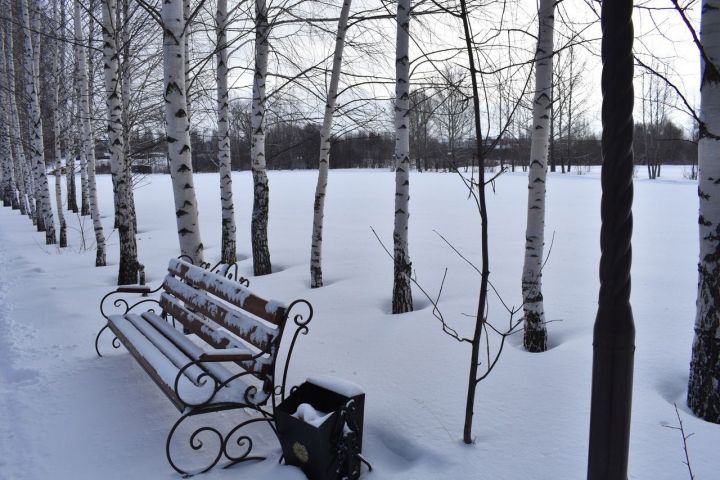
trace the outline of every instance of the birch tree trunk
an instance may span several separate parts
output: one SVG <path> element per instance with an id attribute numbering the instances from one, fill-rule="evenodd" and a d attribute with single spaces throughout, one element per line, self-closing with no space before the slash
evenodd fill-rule
<path id="1" fill-rule="evenodd" d="M 90 210 L 89 194 L 88 171 L 87 159 L 85 147 L 84 130 L 81 120 L 81 133 L 77 147 L 79 154 L 79 163 L 81 203 L 80 216 L 91 215 Z M 78 99 L 76 106 L 76 117 L 82 120 L 83 116 L 82 109 L 82 104 L 83 98 L 80 92 L 80 85 L 76 84 L 76 95 Z M 76 65 L 76 75 L 80 75 L 82 71 L 80 66 Z M 90 141 L 92 146 L 94 143 L 92 132 L 92 126 L 90 122 L 91 134 Z M 84 46 L 78 46 L 77 48 L 84 49 Z M 93 149 L 93 157 L 94 155 L 94 147 Z M 77 50 L 75 55 L 78 55 Z M 85 101 L 90 102 L 87 99 Z"/>
<path id="2" fill-rule="evenodd" d="M 56 244 L 56 239 L 53 214 L 50 203 L 49 188 L 46 171 L 44 151 L 42 119 L 38 92 L 39 78 L 38 70 L 39 60 L 33 48 L 30 26 L 30 18 L 27 0 L 20 0 L 23 28 L 25 81 L 26 93 L 28 100 L 28 112 L 30 143 L 31 152 L 35 171 L 36 191 L 38 207 L 38 230 L 43 229 L 46 234 L 46 244 Z M 34 22 L 35 31 L 39 29 L 36 21 Z"/>
<path id="3" fill-rule="evenodd" d="M 181 255 L 188 255 L 196 265 L 203 261 L 203 247 L 198 219 L 198 209 L 194 187 L 191 160 L 190 126 L 186 110 L 185 59 L 184 36 L 185 36 L 182 0 L 165 0 L 162 5 L 162 20 L 164 27 L 163 52 L 166 116 L 166 130 L 169 159 L 176 211 L 176 217 Z"/>
<path id="4" fill-rule="evenodd" d="M 232 192 L 230 139 L 229 134 L 229 115 L 227 78 L 228 74 L 227 31 L 228 20 L 227 5 L 227 0 L 218 0 L 216 16 L 217 46 L 217 68 L 216 73 L 217 79 L 218 139 L 218 155 L 220 182 L 220 193 L 222 216 L 221 239 L 221 262 L 229 264 L 236 262 L 236 230 Z"/>
<path id="5" fill-rule="evenodd" d="M 2 200 L 5 207 L 11 207 L 14 209 L 18 209 L 18 203 L 16 199 L 15 183 L 16 183 L 14 174 L 12 148 L 9 139 L 10 132 L 7 121 L 8 117 L 4 95 L 0 103 L 0 137 L 0 155 L 2 155 Z"/>
<path id="6" fill-rule="evenodd" d="M 546 181 L 552 99 L 554 8 L 554 0 L 540 0 L 538 13 L 539 23 L 539 31 L 537 48 L 535 56 L 536 86 L 533 105 L 533 125 L 530 157 L 525 257 L 522 278 L 522 289 L 524 316 L 524 347 L 529 352 L 544 352 L 547 348 L 547 331 L 545 323 L 541 279 L 544 242 Z"/>
<path id="7" fill-rule="evenodd" d="M 95 118 L 94 92 L 95 82 L 95 66 L 92 60 L 92 55 L 95 37 L 95 15 L 89 15 L 88 22 L 88 30 L 87 53 L 86 57 L 87 65 L 83 66 L 84 70 L 90 73 L 87 75 L 88 83 L 87 98 L 89 109 L 89 117 L 92 133 L 92 124 Z M 88 177 L 89 171 L 89 159 L 86 153 L 84 157 L 81 154 L 81 216 L 91 215 L 89 183 Z M 87 8 L 87 12 L 95 12 L 95 0 L 89 0 Z M 92 157 L 94 160 L 94 138 L 91 132 L 91 139 L 93 151 Z M 83 164 L 83 157 L 86 162 Z M 84 49 L 82 53 L 86 53 Z"/>
<path id="8" fill-rule="evenodd" d="M 2 173 L 1 198 L 5 207 L 11 207 L 14 209 L 18 209 L 15 188 L 15 180 L 12 151 L 10 141 L 10 131 L 8 127 L 8 122 L 7 103 L 4 93 L 0 92 L 0 155 L 2 155 Z"/>
<path id="9" fill-rule="evenodd" d="M 125 169 L 126 179 L 130 187 L 125 190 L 128 196 L 126 201 L 129 206 L 131 218 L 135 230 L 137 233 L 137 220 L 134 197 L 132 173 L 132 165 L 130 135 L 131 128 L 130 115 L 131 97 L 130 93 L 131 87 L 131 57 L 129 27 L 130 29 L 131 14 L 129 6 L 129 0 L 121 0 L 122 8 L 118 12 L 122 11 L 122 15 L 118 14 L 118 18 L 122 20 L 120 34 L 122 49 L 121 81 L 123 134 L 124 154 L 124 158 L 127 165 Z"/>
<path id="10" fill-rule="evenodd" d="M 36 156 L 33 152 L 31 127 L 28 122 L 28 142 L 31 154 L 28 159 L 30 163 L 30 168 L 35 180 L 33 182 L 35 194 L 36 212 L 36 226 L 38 231 L 46 231 L 45 226 L 45 220 L 43 202 L 43 192 L 40 190 L 42 183 L 40 176 L 45 170 L 44 161 L 42 168 L 38 168 Z M 32 59 L 34 86 L 36 92 L 39 98 L 39 58 L 40 38 L 39 33 L 35 31 L 30 36 L 31 44 L 38 47 L 33 49 Z M 34 23 L 39 16 L 28 11 L 30 17 L 30 21 L 33 29 L 39 26 Z M 26 108 L 31 108 L 30 100 L 26 98 Z M 26 65 L 24 62 L 23 65 L 24 71 L 27 72 Z M 30 5 L 30 0 L 28 0 L 28 8 Z M 28 84 L 26 80 L 25 84 L 26 88 Z M 26 97 L 30 97 L 29 96 L 26 91 Z M 30 116 L 29 121 L 33 118 Z M 41 127 L 40 131 L 43 131 Z"/>
<path id="11" fill-rule="evenodd" d="M 103 41 L 104 73 L 108 119 L 108 142 L 110 153 L 111 168 L 116 174 L 116 179 L 114 192 L 116 208 L 116 219 L 120 243 L 118 285 L 137 283 L 140 266 L 137 257 L 137 246 L 131 208 L 128 202 L 129 195 L 126 190 L 131 188 L 127 171 L 128 165 L 124 156 L 121 92 L 119 83 L 120 77 L 117 42 L 117 29 L 115 24 L 117 4 L 115 0 L 103 0 L 102 4 L 103 20 Z M 92 174 L 88 169 L 88 175 Z"/>
<path id="12" fill-rule="evenodd" d="M 12 150 L 10 138 L 9 119 L 9 103 L 7 90 L 3 88 L 0 91 L 0 151 L 2 166 L 2 185 L 0 185 L 0 196 L 5 207 L 19 208 L 16 198 L 15 180 Z M 4 31 L 7 27 L 3 21 L 0 25 L 0 79 L 6 79 L 5 64 L 6 53 L 4 47 Z"/>
<path id="13" fill-rule="evenodd" d="M 64 73 L 60 68 L 60 56 L 62 53 L 61 46 L 58 40 L 54 40 L 52 52 L 53 62 L 53 70 L 55 81 L 51 101 L 51 108 L 52 114 L 54 150 L 55 160 L 55 196 L 57 211 L 58 221 L 60 229 L 59 236 L 59 248 L 67 247 L 67 228 L 64 216 L 61 183 L 62 156 L 61 141 L 61 126 L 60 87 Z M 53 19 L 57 19 L 56 3 L 53 3 Z M 62 19 L 59 23 L 64 26 Z"/>
<path id="14" fill-rule="evenodd" d="M 266 5 L 265 0 L 255 0 L 256 17 L 255 30 L 256 35 L 255 50 L 255 71 L 253 85 L 252 116 L 251 162 L 254 188 L 254 198 L 251 225 L 251 237 L 254 273 L 256 276 L 268 274 L 272 272 L 268 240 L 269 186 L 266 169 L 265 148 L 265 97 L 269 44 L 268 40 L 269 30 Z"/>
<path id="15" fill-rule="evenodd" d="M 74 0 L 74 29 L 76 62 L 75 66 L 76 72 L 76 83 L 78 102 L 78 117 L 81 123 L 81 129 L 80 158 L 83 181 L 86 185 L 88 209 L 92 220 L 96 243 L 96 267 L 106 266 L 106 248 L 103 228 L 100 217 L 97 195 L 95 172 L 95 163 L 94 142 L 91 121 L 87 64 L 82 26 L 82 21 L 80 0 Z"/>
<path id="16" fill-rule="evenodd" d="M 338 85 L 341 72 L 342 58 L 348 19 L 351 4 L 351 0 L 344 0 L 338 25 L 331 77 L 325 109 L 323 123 L 320 133 L 320 146 L 318 180 L 315 195 L 310 264 L 311 288 L 323 287 L 322 266 L 322 252 L 324 208 L 328 176 L 331 133 L 333 117 L 336 105 Z"/>
<path id="17" fill-rule="evenodd" d="M 701 11 L 701 40 L 706 58 L 701 59 L 701 77 L 700 135 L 698 147 L 698 162 L 699 230 L 700 248 L 698 268 L 698 289 L 696 305 L 695 332 L 692 348 L 687 403 L 696 415 L 710 422 L 720 423 L 720 186 L 717 181 L 720 175 L 720 69 L 720 0 L 703 0 Z"/>
<path id="18" fill-rule="evenodd" d="M 184 58 L 185 97 L 186 105 L 186 111 L 188 122 L 191 125 L 191 112 L 192 100 L 190 92 L 191 88 L 190 61 L 190 43 L 191 27 L 190 22 L 191 8 L 191 4 L 190 0 L 182 0 L 183 4 L 183 20 L 185 27 L 185 33 L 183 38 Z"/>
<path id="19" fill-rule="evenodd" d="M 32 221 L 34 217 L 34 199 L 32 195 L 31 178 L 29 174 L 21 136 L 15 88 L 16 82 L 14 63 L 12 52 L 14 51 L 12 29 L 12 23 L 7 22 L 4 34 L 4 44 L 6 54 L 4 60 L 5 71 L 6 75 L 3 79 L 8 87 L 7 94 L 9 122 L 10 138 L 12 143 L 15 175 L 19 192 L 20 210 L 22 214 L 27 214 Z M 10 3 L 3 0 L 0 4 L 5 8 L 10 9 Z"/>
<path id="20" fill-rule="evenodd" d="M 412 294 L 410 277 L 411 273 L 411 265 L 408 242 L 409 198 L 409 173 L 411 167 L 409 153 L 409 44 L 409 29 L 411 0 L 398 0 L 397 16 L 396 65 L 395 131 L 396 135 L 395 146 L 395 182 L 396 186 L 395 197 L 394 231 L 393 235 L 394 245 L 394 276 L 392 300 L 392 314 L 409 312 L 413 310 Z"/>
<path id="21" fill-rule="evenodd" d="M 66 194 L 67 198 L 67 209 L 74 213 L 78 213 L 77 197 L 76 178 L 75 180 L 76 170 L 75 154 L 68 145 L 67 140 L 64 146 L 64 156 L 66 159 L 66 180 L 67 190 Z"/>
<path id="22" fill-rule="evenodd" d="M 65 0 L 60 0 L 60 18 L 59 25 L 61 25 L 60 32 L 60 71 L 63 75 L 57 78 L 63 78 L 60 95 L 62 99 L 61 117 L 62 121 L 61 127 L 62 139 L 61 148 L 62 156 L 66 162 L 66 187 L 67 209 L 74 213 L 78 212 L 76 197 L 75 178 L 75 156 L 70 152 L 68 136 L 71 123 L 69 119 L 71 115 L 69 93 L 70 93 L 64 78 L 66 70 L 66 51 L 67 39 L 65 26 L 67 25 L 66 4 Z"/>

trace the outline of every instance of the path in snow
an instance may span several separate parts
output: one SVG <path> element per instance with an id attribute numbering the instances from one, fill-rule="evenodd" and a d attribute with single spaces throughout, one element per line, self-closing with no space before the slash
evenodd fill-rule
<path id="1" fill-rule="evenodd" d="M 26 429 L 27 413 L 22 399 L 26 391 L 36 389 L 40 376 L 38 370 L 20 366 L 18 360 L 22 356 L 17 344 L 24 337 L 33 337 L 32 333 L 16 323 L 12 298 L 12 268 L 21 261 L 9 255 L 6 246 L 7 239 L 3 235 L 4 227 L 0 232 L 0 355 L 0 411 L 4 417 L 0 425 L 0 452 L 13 452 L 12 456 L 0 455 L 0 467 L 1 477 L 7 474 L 7 478 L 17 479 L 28 478 L 26 466 L 31 459 L 28 453 L 28 434 Z"/>

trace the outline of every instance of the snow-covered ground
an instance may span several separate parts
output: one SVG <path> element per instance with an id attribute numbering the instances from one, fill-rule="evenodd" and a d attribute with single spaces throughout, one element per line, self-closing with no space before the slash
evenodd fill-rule
<path id="1" fill-rule="evenodd" d="M 475 444 L 461 443 L 469 348 L 443 334 L 427 300 L 415 289 L 416 312 L 398 316 L 389 314 L 393 264 L 371 232 L 373 226 L 388 247 L 392 241 L 394 175 L 387 171 L 350 170 L 330 172 L 325 220 L 324 289 L 309 289 L 309 263 L 315 171 L 271 172 L 270 243 L 274 274 L 253 279 L 250 255 L 251 176 L 248 172 L 233 174 L 241 271 L 260 295 L 287 300 L 306 297 L 316 308 L 309 335 L 299 340 L 290 374 L 293 385 L 315 375 L 333 375 L 360 384 L 366 389 L 364 453 L 376 469 L 363 478 L 423 480 L 436 479 L 576 479 L 585 477 L 590 395 L 593 320 L 596 313 L 600 186 L 598 172 L 548 176 L 548 239 L 554 234 L 553 250 L 544 271 L 544 290 L 551 349 L 542 355 L 522 352 L 520 338 L 512 338 L 494 373 L 479 385 L 474 426 Z M 179 413 L 123 349 L 113 352 L 105 340 L 106 357 L 97 359 L 93 347 L 94 336 L 103 323 L 97 308 L 102 295 L 113 288 L 117 263 L 117 232 L 112 232 L 110 178 L 99 175 L 103 220 L 109 240 L 107 268 L 94 268 L 92 222 L 69 216 L 71 247 L 61 251 L 47 246 L 26 218 L 7 208 L 0 209 L 0 479 L 149 479 L 178 478 L 165 459 L 165 437 Z M 664 167 L 661 180 L 647 181 L 640 168 L 635 185 L 632 300 L 637 329 L 630 479 L 677 479 L 688 478 L 680 433 L 664 426 L 677 424 L 673 403 L 677 403 L 686 429 L 691 463 L 697 480 L 718 479 L 720 426 L 697 421 L 684 405 L 694 314 L 697 253 L 697 200 L 695 183 L 683 178 L 681 168 Z M 454 174 L 412 173 L 411 184 L 410 251 L 420 284 L 435 296 L 446 268 L 448 272 L 440 304 L 444 317 L 462 333 L 469 334 L 479 286 L 479 276 L 433 232 L 438 231 L 468 258 L 479 263 L 479 219 L 460 181 Z M 519 172 L 501 176 L 489 198 L 491 280 L 507 304 L 519 305 L 524 238 L 527 178 Z M 169 259 L 178 253 L 169 176 L 149 176 L 136 192 L 140 254 L 150 284 L 161 282 Z M 278 465 L 279 446 L 268 430 L 257 431 L 256 451 L 270 456 L 267 461 L 214 470 L 202 478 L 304 479 L 296 468 Z M 218 259 L 220 230 L 219 180 L 216 174 L 196 175 L 207 260 Z M 508 322 L 507 314 L 494 299 L 489 312 L 496 323 Z M 236 421 L 241 412 L 220 415 L 220 421 Z M 82 249 L 81 230 L 88 249 Z"/>

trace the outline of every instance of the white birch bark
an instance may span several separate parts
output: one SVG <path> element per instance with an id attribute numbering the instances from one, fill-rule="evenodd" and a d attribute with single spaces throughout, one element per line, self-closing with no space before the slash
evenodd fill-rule
<path id="1" fill-rule="evenodd" d="M 2 155 L 2 184 L 0 188 L 3 194 L 0 197 L 5 207 L 12 207 L 17 205 L 17 201 L 14 201 L 15 195 L 15 181 L 13 169 L 13 159 L 9 139 L 9 131 L 7 123 L 8 114 L 5 107 L 6 103 L 2 97 L 0 109 L 0 144 L 0 155 Z"/>
<path id="2" fill-rule="evenodd" d="M 409 206 L 409 173 L 411 167 L 409 153 L 409 89 L 410 85 L 409 70 L 409 31 L 411 0 L 398 0 L 397 14 L 396 63 L 395 134 L 396 132 L 394 161 L 396 178 L 394 224 L 393 240 L 394 244 L 394 275 L 392 301 L 392 314 L 409 312 L 413 310 L 412 294 L 410 277 L 411 269 L 408 240 Z"/>
<path id="3" fill-rule="evenodd" d="M 186 111 L 185 61 L 183 4 L 181 0 L 165 0 L 162 5 L 162 19 L 164 27 L 163 50 L 164 69 L 166 134 L 168 146 L 168 153 L 176 211 L 176 217 L 181 255 L 188 255 L 196 265 L 203 261 L 203 247 L 198 219 L 198 209 L 193 180 L 191 160 L 190 126 Z"/>
<path id="4" fill-rule="evenodd" d="M 59 248 L 67 247 L 67 228 L 64 216 L 61 183 L 62 156 L 61 141 L 61 120 L 60 91 L 61 79 L 64 73 L 60 68 L 60 62 L 61 48 L 58 40 L 53 41 L 52 50 L 53 72 L 55 80 L 51 99 L 51 105 L 53 129 L 53 136 L 55 163 L 55 186 L 54 184 L 58 223 L 60 228 L 59 235 Z M 56 3 L 53 3 L 53 19 L 57 18 L 57 14 Z M 46 31 L 49 35 L 51 32 L 46 27 Z"/>
<path id="5" fill-rule="evenodd" d="M 720 100 L 720 0 L 703 0 L 701 11 L 701 42 L 709 62 L 702 58 L 700 114 L 701 120 L 698 150 L 699 241 L 700 247 L 698 269 L 698 290 L 696 304 L 695 333 L 692 349 L 687 402 L 692 411 L 698 416 L 710 422 L 720 423 L 720 183 Z"/>
<path id="6" fill-rule="evenodd" d="M 536 83 L 533 106 L 533 125 L 530 156 L 525 257 L 522 278 L 522 289 L 524 316 L 524 346 L 527 351 L 540 352 L 547 350 L 547 332 L 545 322 L 541 280 L 544 243 L 546 182 L 550 126 L 550 111 L 552 104 L 552 83 L 554 16 L 554 0 L 540 0 L 538 13 L 539 23 L 539 33 L 535 61 Z"/>
<path id="7" fill-rule="evenodd" d="M 216 17 L 217 53 L 217 67 L 216 72 L 217 92 L 218 128 L 218 155 L 220 183 L 220 194 L 222 215 L 221 238 L 221 262 L 228 264 L 236 263 L 236 226 L 234 216 L 234 207 L 232 194 L 231 161 L 229 130 L 229 115 L 227 79 L 228 73 L 227 30 L 228 21 L 227 0 L 218 0 Z"/>
<path id="8" fill-rule="evenodd" d="M 311 288 L 317 288 L 323 286 L 322 269 L 322 253 L 324 209 L 327 185 L 330 156 L 332 123 L 336 105 L 338 85 L 341 73 L 342 57 L 349 13 L 352 0 L 344 0 L 338 25 L 330 83 L 327 96 L 323 122 L 320 133 L 320 147 L 318 177 L 315 195 L 310 264 Z"/>
<path id="9" fill-rule="evenodd" d="M 82 25 L 82 18 L 80 0 L 74 0 L 74 12 L 73 16 L 76 60 L 75 68 L 78 103 L 78 114 L 81 124 L 81 136 L 80 153 L 81 169 L 83 181 L 86 185 L 88 209 L 92 220 L 96 243 L 96 267 L 106 266 L 106 251 L 105 238 L 98 204 L 95 174 L 95 163 L 94 144 L 89 101 L 89 92 L 87 63 Z"/>
<path id="10" fill-rule="evenodd" d="M 269 46 L 269 37 L 268 13 L 265 0 L 255 0 L 256 15 L 255 22 L 255 71 L 253 85 L 252 114 L 251 163 L 254 187 L 253 210 L 251 224 L 251 237 L 254 273 L 256 276 L 268 274 L 272 271 L 268 241 L 269 185 L 266 169 L 265 146 L 265 96 Z"/>
<path id="11" fill-rule="evenodd" d="M 132 219 L 132 211 L 128 201 L 129 196 L 127 192 L 132 186 L 129 180 L 128 165 L 124 157 L 125 152 L 123 142 L 122 107 L 120 87 L 120 75 L 117 44 L 118 32 L 115 24 L 117 4 L 115 0 L 103 0 L 102 4 L 103 26 L 103 48 L 104 74 L 108 122 L 107 127 L 110 155 L 111 169 L 116 173 L 114 189 L 116 209 L 116 219 L 119 236 L 120 246 L 118 281 L 119 285 L 137 283 L 140 266 L 137 256 L 137 247 L 134 223 Z M 88 175 L 92 174 L 88 169 Z"/>
<path id="12" fill-rule="evenodd" d="M 80 187 L 81 199 L 80 212 L 81 216 L 86 216 L 91 215 L 89 186 L 88 175 L 89 168 L 88 167 L 88 160 L 85 151 L 84 143 L 82 143 L 80 151 Z M 91 137 L 91 145 L 93 145 L 93 158 L 94 156 L 94 137 Z M 82 107 L 78 104 L 78 113 Z M 88 86 L 89 92 L 92 87 Z M 90 120 L 92 130 L 92 119 L 91 122 Z M 87 103 L 91 103 L 89 99 Z"/>
<path id="13" fill-rule="evenodd" d="M 23 29 L 24 51 L 25 84 L 28 101 L 28 112 L 30 145 L 35 173 L 35 183 L 38 207 L 38 229 L 44 229 L 46 236 L 46 244 L 56 244 L 54 218 L 50 203 L 50 196 L 45 163 L 42 120 L 38 90 L 39 80 L 38 68 L 40 58 L 36 56 L 31 37 L 30 18 L 27 0 L 20 0 Z M 33 22 L 35 30 L 39 31 L 37 22 Z"/>
<path id="14" fill-rule="evenodd" d="M 66 193 L 67 201 L 67 209 L 74 213 L 78 213 L 77 198 L 77 191 L 75 178 L 76 166 L 76 156 L 71 150 L 66 142 L 64 145 L 63 154 L 64 158 L 66 158 L 66 181 L 67 189 Z"/>
<path id="15" fill-rule="evenodd" d="M 76 162 L 76 153 L 71 145 L 71 141 L 74 142 L 75 140 L 71 140 L 65 137 L 62 150 L 63 156 L 66 160 L 66 169 L 65 173 L 67 190 L 66 188 L 66 206 L 67 210 L 73 213 L 78 213 L 77 196 L 76 180 L 75 176 L 77 167 Z M 81 135 L 73 133 L 73 138 L 77 138 Z M 70 122 L 66 120 L 64 126 L 69 126 Z"/>
<path id="16" fill-rule="evenodd" d="M 66 48 L 67 42 L 66 27 L 68 20 L 66 13 L 66 4 L 65 0 L 60 0 L 60 18 L 59 25 L 61 25 L 60 32 L 60 43 L 61 47 L 60 64 L 60 69 L 62 81 L 61 92 L 62 103 L 61 116 L 62 121 L 60 130 L 62 139 L 61 148 L 62 156 L 66 162 L 66 173 L 65 177 L 66 183 L 67 210 L 77 214 L 78 210 L 76 196 L 75 173 L 75 155 L 70 152 L 69 143 L 71 120 L 70 122 L 71 113 L 70 106 L 69 89 L 65 80 L 66 64 Z"/>
<path id="17" fill-rule="evenodd" d="M 84 131 L 84 125 L 81 125 L 82 130 L 77 147 L 77 149 L 79 160 L 79 166 L 81 193 L 81 203 L 80 214 L 82 217 L 83 203 L 88 215 L 93 216 L 92 210 L 90 207 L 90 190 L 88 178 L 88 168 L 87 147 L 88 143 L 92 147 L 94 141 L 91 130 L 91 136 L 89 141 L 86 139 Z M 82 121 L 82 106 L 79 101 L 77 109 L 77 118 Z M 77 98 L 81 98 L 79 92 Z M 94 158 L 94 147 L 92 150 Z M 93 173 L 95 171 L 93 166 Z"/>
<path id="18" fill-rule="evenodd" d="M 91 132 L 95 131 L 93 127 L 94 120 L 97 116 L 94 99 L 95 87 L 95 63 L 93 60 L 93 48 L 95 44 L 95 15 L 89 15 L 88 22 L 87 50 L 85 50 L 87 64 L 84 68 L 90 73 L 87 75 L 88 83 L 87 97 L 89 108 L 89 115 L 91 128 Z M 90 159 L 87 154 L 83 157 L 81 154 L 81 216 L 91 215 L 90 202 L 90 190 L 88 176 Z M 88 0 L 87 12 L 96 12 L 96 5 L 95 0 Z M 93 151 L 92 157 L 94 160 L 94 137 L 91 136 Z"/>
<path id="19" fill-rule="evenodd" d="M 16 184 L 10 135 L 11 134 L 8 121 L 10 117 L 9 110 L 8 94 L 6 88 L 0 89 L 0 152 L 2 164 L 2 183 L 0 186 L 0 197 L 6 207 L 18 208 L 15 184 Z M 5 21 L 0 24 L 0 79 L 6 78 L 5 65 L 5 61 L 6 55 L 4 47 L 4 39 Z"/>
<path id="20" fill-rule="evenodd" d="M 32 174 L 34 179 L 33 183 L 36 208 L 36 226 L 38 231 L 45 231 L 45 220 L 43 204 L 43 196 L 40 189 L 42 184 L 40 177 L 41 173 L 46 168 L 38 168 L 36 156 L 33 152 L 31 128 L 29 124 L 28 129 L 28 143 L 30 147 L 30 154 L 28 158 Z M 37 45 L 38 48 L 33 49 L 32 59 L 32 63 L 34 70 L 33 78 L 36 91 L 39 97 L 39 77 L 35 78 L 35 72 L 39 76 L 39 56 L 35 52 L 39 52 L 39 34 L 33 31 L 30 37 L 32 45 Z M 29 11 L 30 21 L 34 30 L 36 27 L 34 21 L 39 18 L 37 14 L 33 15 Z M 26 108 L 31 108 L 30 100 L 26 97 Z M 27 77 L 27 65 L 23 63 L 24 72 Z M 30 5 L 30 0 L 28 0 L 28 8 Z M 26 87 L 28 82 L 23 82 Z"/>
<path id="21" fill-rule="evenodd" d="M 13 167 L 13 160 L 12 149 L 10 143 L 10 131 L 8 127 L 8 121 L 7 102 L 4 93 L 0 93 L 0 155 L 2 155 L 2 173 L 1 198 L 5 207 L 11 207 L 14 209 L 18 208 L 16 197 L 14 168 Z"/>
<path id="22" fill-rule="evenodd" d="M 36 10 L 29 12 L 33 30 L 32 35 L 33 54 L 32 59 L 34 71 L 33 72 L 33 77 L 35 81 L 35 90 L 40 99 L 40 51 L 41 47 L 40 40 L 40 16 Z M 38 231 L 45 231 L 46 216 L 43 214 L 45 201 L 42 189 L 43 180 L 42 175 L 44 174 L 44 181 L 48 181 L 46 171 L 47 165 L 44 160 L 41 167 L 37 162 L 37 157 L 33 154 L 31 163 L 37 167 L 37 174 L 40 181 L 35 183 L 36 197 L 36 201 L 42 202 L 42 207 L 37 210 L 41 215 L 38 216 Z M 49 183 L 48 186 L 48 208 L 50 195 L 49 190 Z M 32 5 L 31 0 L 28 0 L 28 6 Z M 42 117 L 42 111 L 40 108 L 40 114 Z M 45 132 L 41 127 L 40 131 Z M 44 152 L 44 144 L 43 146 L 43 154 Z"/>
<path id="23" fill-rule="evenodd" d="M 131 92 L 131 62 L 130 37 L 129 32 L 131 17 L 131 12 L 129 6 L 129 0 L 121 0 L 122 9 L 118 9 L 119 14 L 122 10 L 122 14 L 117 17 L 122 19 L 120 34 L 122 49 L 121 80 L 123 134 L 124 153 L 124 158 L 127 164 L 125 170 L 126 180 L 131 187 L 125 190 L 128 196 L 126 201 L 129 206 L 131 218 L 136 232 L 137 232 L 137 220 L 134 197 L 134 192 L 132 186 L 132 163 L 130 137 L 131 125 L 130 120 Z"/>
<path id="24" fill-rule="evenodd" d="M 188 123 L 191 123 L 192 99 L 190 89 L 191 91 L 190 58 L 190 46 L 191 26 L 189 22 L 191 13 L 191 4 L 190 0 L 183 0 L 183 19 L 185 27 L 185 34 L 183 38 L 184 58 L 185 93 L 186 109 Z"/>
<path id="25" fill-rule="evenodd" d="M 20 198 L 20 211 L 34 221 L 35 217 L 33 188 L 31 182 L 32 178 L 29 174 L 28 163 L 24 151 L 21 134 L 15 87 L 16 81 L 13 57 L 11 53 L 14 49 L 13 44 L 12 23 L 7 23 L 4 35 L 4 42 L 6 54 L 5 59 L 5 80 L 8 87 L 7 93 L 10 137 L 12 143 L 15 172 Z M 4 0 L 1 5 L 6 8 L 11 8 Z"/>

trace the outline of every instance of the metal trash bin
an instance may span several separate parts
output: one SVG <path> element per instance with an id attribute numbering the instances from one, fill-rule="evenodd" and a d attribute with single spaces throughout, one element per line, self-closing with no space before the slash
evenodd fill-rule
<path id="1" fill-rule="evenodd" d="M 360 389 L 335 388 L 326 379 L 320 380 L 310 379 L 291 391 L 290 395 L 275 408 L 275 416 L 277 432 L 286 464 L 298 466 L 312 480 L 359 479 L 362 463 L 372 467 L 361 457 L 365 395 Z M 302 414 L 297 412 L 299 406 L 301 412 L 322 412 L 322 416 L 313 417 L 308 420 L 300 418 Z"/>

